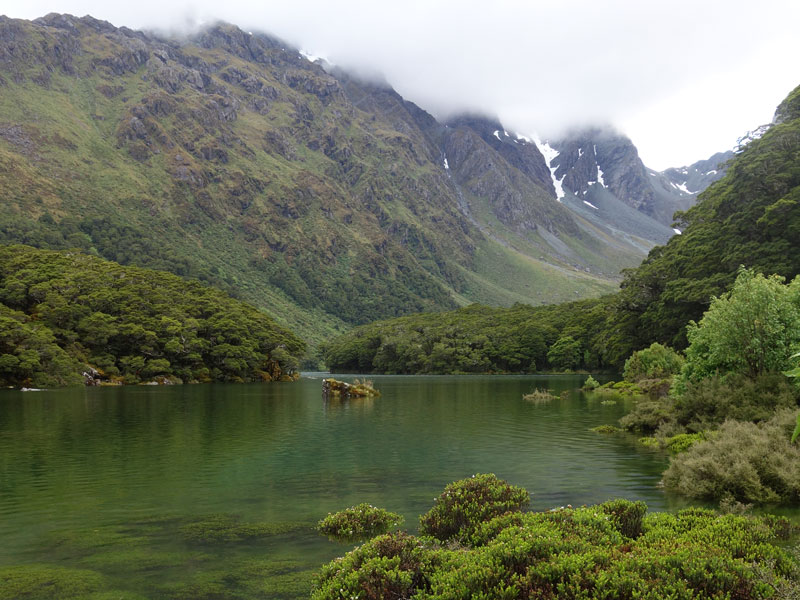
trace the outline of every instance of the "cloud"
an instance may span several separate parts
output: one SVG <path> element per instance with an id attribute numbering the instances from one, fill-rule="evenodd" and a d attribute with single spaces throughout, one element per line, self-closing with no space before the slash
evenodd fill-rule
<path id="1" fill-rule="evenodd" d="M 308 0 L 253 2 L 244 1 L 167 3 L 142 0 L 136 3 L 110 3 L 85 0 L 5 0 L 7 15 L 31 18 L 54 10 L 94 16 L 132 27 L 174 29 L 222 18 L 245 29 L 269 32 L 342 67 L 366 73 L 381 73 L 402 95 L 442 118 L 463 111 L 479 111 L 499 116 L 509 129 L 551 137 L 571 126 L 595 123 L 612 123 L 632 137 L 649 165 L 659 168 L 688 163 L 730 146 L 741 133 L 760 124 L 798 82 L 793 63 L 800 46 L 794 27 L 800 20 L 800 4 L 794 0 L 728 1 L 690 0 L 656 1 L 608 0 L 602 3 L 588 0 L 562 0 L 557 2 L 497 0 L 492 3 L 462 0 L 411 0 L 400 2 Z M 672 140 L 681 131 L 681 142 L 672 144 L 658 138 L 666 132 Z"/>

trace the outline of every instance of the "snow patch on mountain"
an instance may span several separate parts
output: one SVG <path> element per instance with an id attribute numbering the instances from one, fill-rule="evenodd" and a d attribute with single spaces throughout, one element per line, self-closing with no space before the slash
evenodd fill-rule
<path id="1" fill-rule="evenodd" d="M 550 171 L 552 180 L 557 196 L 558 201 L 565 197 L 565 193 L 563 187 L 563 181 L 566 174 L 559 179 L 556 176 L 557 167 L 551 166 L 554 159 L 559 156 L 559 152 L 550 146 L 546 141 L 544 142 L 537 136 L 533 136 L 534 142 L 543 156 Z"/>

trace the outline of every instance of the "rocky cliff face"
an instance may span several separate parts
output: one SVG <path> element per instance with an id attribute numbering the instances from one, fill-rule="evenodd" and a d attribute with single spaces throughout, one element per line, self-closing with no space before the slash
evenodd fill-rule
<path id="1" fill-rule="evenodd" d="M 687 167 L 669 169 L 661 173 L 647 168 L 639 158 L 637 149 L 629 138 L 609 129 L 593 128 L 573 132 L 559 140 L 548 142 L 546 146 L 550 151 L 549 165 L 553 180 L 565 194 L 570 194 L 595 209 L 600 198 L 612 197 L 666 227 L 671 226 L 673 214 L 679 210 L 685 210 L 695 203 L 697 194 L 724 175 L 726 161 L 732 156 L 732 152 L 720 153 Z M 630 233 L 641 232 L 640 225 L 634 225 Z M 608 218 L 614 221 L 614 216 L 609 213 Z"/>

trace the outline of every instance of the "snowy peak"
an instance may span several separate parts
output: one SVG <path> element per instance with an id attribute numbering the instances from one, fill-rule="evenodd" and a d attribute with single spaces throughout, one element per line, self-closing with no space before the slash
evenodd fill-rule
<path id="1" fill-rule="evenodd" d="M 593 128 L 572 133 L 562 139 L 549 144 L 559 153 L 549 164 L 555 178 L 562 182 L 565 192 L 584 198 L 594 186 L 606 189 L 633 208 L 640 209 L 652 201 L 653 194 L 646 180 L 646 170 L 638 156 L 638 152 L 632 142 L 626 137 L 606 129 Z"/>
<path id="2" fill-rule="evenodd" d="M 684 196 L 695 196 L 701 192 L 724 175 L 726 171 L 726 164 L 734 155 L 733 151 L 715 153 L 710 159 L 698 161 L 692 165 L 676 168 L 671 168 L 659 173 L 651 170 L 649 172 L 655 184 L 659 184 L 663 187 L 668 186 L 668 191 Z"/>

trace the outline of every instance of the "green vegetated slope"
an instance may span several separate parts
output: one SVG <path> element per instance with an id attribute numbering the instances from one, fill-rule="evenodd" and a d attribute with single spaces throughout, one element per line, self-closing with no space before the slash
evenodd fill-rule
<path id="1" fill-rule="evenodd" d="M 714 295 L 719 295 L 732 285 L 740 265 L 792 279 L 800 270 L 800 87 L 779 106 L 773 127 L 760 139 L 753 141 L 731 162 L 727 174 L 701 194 L 697 205 L 679 215 L 683 234 L 671 238 L 666 245 L 654 248 L 641 266 L 626 273 L 619 293 L 592 300 L 549 307 L 527 307 L 466 309 L 434 315 L 424 315 L 366 325 L 328 343 L 326 357 L 331 369 L 400 372 L 452 372 L 519 371 L 609 367 L 620 368 L 631 352 L 656 341 L 680 348 L 686 347 L 686 327 L 690 320 L 699 320 Z M 533 347 L 527 337 L 529 327 L 542 332 Z M 519 361 L 514 355 L 514 347 L 527 347 Z"/>
<path id="2" fill-rule="evenodd" d="M 537 303 L 589 296 L 615 289 L 617 270 L 640 261 L 640 247 L 609 247 L 548 193 L 549 174 L 535 145 L 497 141 L 470 121 L 446 127 L 387 87 L 331 75 L 276 39 L 220 23 L 185 40 L 165 39 L 92 19 L 53 14 L 33 22 L 0 18 L 0 182 L 4 206 L 0 219 L 0 241 L 55 249 L 78 248 L 121 263 L 154 268 L 207 281 L 268 310 L 280 322 L 314 343 L 352 325 L 414 312 L 450 309 L 476 299 L 502 305 L 518 300 Z M 498 246 L 496 270 L 476 261 L 476 248 Z M 554 285 L 518 286 L 520 278 L 537 276 L 545 269 Z M 499 231 L 493 233 L 482 214 L 485 208 Z"/>
<path id="3" fill-rule="evenodd" d="M 0 386 L 46 386 L 82 383 L 81 372 L 94 367 L 103 379 L 129 384 L 156 378 L 189 381 L 269 381 L 290 377 L 296 370 L 306 344 L 257 309 L 204 284 L 154 270 L 123 266 L 74 251 L 56 252 L 18 246 L 0 246 Z"/>

